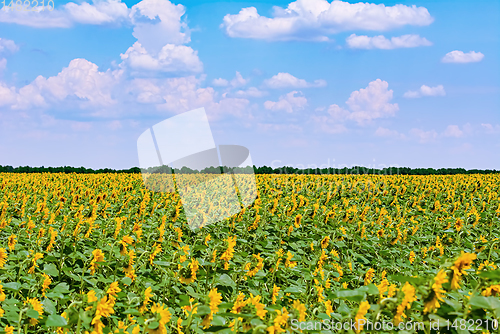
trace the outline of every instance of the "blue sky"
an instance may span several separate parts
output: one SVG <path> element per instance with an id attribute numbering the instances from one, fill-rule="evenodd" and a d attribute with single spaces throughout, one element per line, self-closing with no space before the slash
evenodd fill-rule
<path id="1" fill-rule="evenodd" d="M 7 8 L 0 10 L 0 165 L 60 166 L 65 165 L 99 168 L 127 168 L 138 166 L 137 141 L 140 134 L 153 125 L 172 116 L 201 107 L 206 109 L 216 144 L 236 144 L 249 147 L 255 166 L 340 167 L 358 165 L 379 168 L 387 166 L 428 167 L 451 167 L 500 169 L 500 3 L 496 1 L 381 1 L 363 3 L 319 0 L 279 1 L 195 1 L 171 2 L 167 0 L 68 2 L 54 0 L 54 10 L 34 6 L 30 12 Z"/>

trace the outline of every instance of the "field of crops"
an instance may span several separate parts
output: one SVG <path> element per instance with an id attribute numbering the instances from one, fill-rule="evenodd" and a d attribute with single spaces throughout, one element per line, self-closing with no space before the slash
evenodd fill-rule
<path id="1" fill-rule="evenodd" d="M 332 324 L 332 332 L 358 333 L 376 331 L 368 327 L 368 321 L 390 323 L 396 330 L 401 323 L 422 322 L 425 328 L 407 328 L 402 332 L 420 332 L 495 333 L 500 315 L 500 175 L 409 176 L 299 175 L 257 175 L 258 197 L 253 204 L 230 218 L 194 231 L 189 228 L 178 194 L 151 192 L 145 188 L 140 174 L 0 174 L 0 332 L 11 333 L 240 333 L 328 332 L 328 328 L 314 325 Z M 376 332 L 391 332 L 388 326 Z"/>

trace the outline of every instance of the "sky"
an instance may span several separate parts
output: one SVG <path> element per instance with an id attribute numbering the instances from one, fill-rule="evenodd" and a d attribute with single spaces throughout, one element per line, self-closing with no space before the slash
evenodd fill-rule
<path id="1" fill-rule="evenodd" d="M 253 164 L 259 166 L 313 168 L 364 166 L 370 168 L 399 167 L 500 169 L 500 2 L 493 0 L 466 1 L 458 0 L 359 2 L 316 0 L 270 1 L 144 0 L 140 1 L 100 0 L 91 2 L 37 1 L 17 7 L 6 2 L 0 13 L 0 165 L 23 166 L 65 166 L 124 169 L 139 166 L 137 141 L 140 135 L 159 122 L 194 109 L 205 108 L 215 145 L 241 145 L 249 149 Z M 188 129 L 183 136 L 164 135 L 181 148 Z"/>

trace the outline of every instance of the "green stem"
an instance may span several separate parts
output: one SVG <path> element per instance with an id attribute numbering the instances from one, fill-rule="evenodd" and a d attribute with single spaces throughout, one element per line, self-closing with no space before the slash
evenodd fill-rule
<path id="1" fill-rule="evenodd" d="M 80 314 L 79 316 L 76 330 L 76 334 L 80 334 L 81 322 L 82 322 L 81 319 Z"/>
<path id="2" fill-rule="evenodd" d="M 22 320 L 22 316 L 24 312 L 25 311 L 28 309 L 22 309 L 19 314 L 18 323 L 18 334 L 21 334 Z"/>

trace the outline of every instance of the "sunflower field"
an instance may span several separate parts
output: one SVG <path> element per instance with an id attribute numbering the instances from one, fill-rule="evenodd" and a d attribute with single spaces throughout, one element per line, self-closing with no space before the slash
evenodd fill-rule
<path id="1" fill-rule="evenodd" d="M 256 175 L 258 196 L 251 206 L 220 222 L 193 230 L 188 226 L 179 195 L 174 192 L 153 192 L 146 189 L 140 174 L 0 173 L 0 333 L 134 333 L 333 333 L 399 332 L 442 333 L 496 333 L 500 314 L 500 175 L 407 176 L 359 175 Z M 368 326 L 381 322 L 392 325 L 374 329 Z M 414 328 L 408 323 L 418 323 L 422 325 Z"/>

